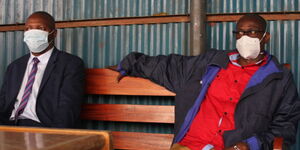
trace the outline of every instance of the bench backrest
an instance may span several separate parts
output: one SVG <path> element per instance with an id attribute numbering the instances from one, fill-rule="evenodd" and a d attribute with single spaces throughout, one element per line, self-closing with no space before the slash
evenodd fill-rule
<path id="1" fill-rule="evenodd" d="M 143 105 L 121 104 L 84 104 L 82 109 L 81 118 L 87 120 L 111 121 L 122 122 L 154 123 L 161 123 L 174 124 L 174 106 L 158 105 Z M 87 69 L 86 74 L 86 94 L 109 95 L 131 95 L 138 96 L 136 95 L 145 96 L 175 96 L 175 94 L 156 84 L 148 80 L 140 78 L 128 77 L 123 78 L 119 83 L 116 81 L 118 73 L 109 69 Z M 157 149 L 168 150 L 172 142 L 173 134 L 144 133 L 142 132 L 132 132 L 112 131 L 113 149 L 137 149 L 150 150 Z"/>
<path id="2" fill-rule="evenodd" d="M 120 104 L 84 104 L 82 109 L 81 118 L 87 120 L 111 121 L 124 122 L 156 123 L 163 123 L 174 124 L 174 106 L 156 105 L 142 105 Z M 109 69 L 87 69 L 86 76 L 86 94 L 109 95 L 126 95 L 157 96 L 175 96 L 175 94 L 160 86 L 146 79 L 131 77 L 124 77 L 119 83 L 116 81 L 118 73 Z M 112 131 L 113 149 L 129 149 L 158 150 L 165 150 L 169 149 L 173 138 L 173 134 L 144 133 L 142 132 L 130 132 Z M 273 145 L 275 150 L 281 150 L 282 148 L 283 138 L 275 138 Z M 288 68 L 290 69 L 290 64 L 283 64 Z"/>

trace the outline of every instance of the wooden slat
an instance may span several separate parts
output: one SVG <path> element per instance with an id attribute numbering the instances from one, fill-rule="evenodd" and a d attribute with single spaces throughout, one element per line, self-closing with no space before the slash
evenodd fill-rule
<path id="1" fill-rule="evenodd" d="M 156 123 L 174 123 L 174 106 L 151 105 L 139 105 L 119 104 L 85 104 L 82 108 L 81 118 L 87 120 L 92 120 L 111 121 L 132 122 Z"/>
<path id="2" fill-rule="evenodd" d="M 283 140 L 284 139 L 280 137 L 276 137 L 274 140 L 273 146 L 273 150 L 282 150 Z"/>
<path id="3" fill-rule="evenodd" d="M 105 144 L 102 150 L 111 150 L 112 148 L 111 133 L 107 131 L 87 130 L 69 129 L 64 129 L 46 128 L 42 128 L 26 127 L 22 127 L 4 126 L 0 126 L 0 130 L 2 131 L 17 132 L 22 132 L 39 133 L 58 134 L 62 134 L 81 135 L 91 135 L 89 134 L 95 135 L 99 135 L 105 138 Z"/>
<path id="4" fill-rule="evenodd" d="M 134 17 L 114 18 L 94 19 L 82 20 L 62 21 L 57 21 L 56 23 L 56 27 L 59 28 L 64 28 L 83 27 L 104 26 L 124 25 L 141 24 L 153 24 L 168 23 L 185 22 L 189 22 L 190 20 L 188 16 L 189 15 L 167 15 L 163 16 L 154 16 L 138 17 Z M 24 27 L 24 23 L 16 23 L 18 24 L 14 24 L 0 25 L 0 32 L 5 31 L 11 31 L 24 30 L 25 26 Z"/>
<path id="5" fill-rule="evenodd" d="M 189 18 L 188 15 L 170 15 L 166 16 L 154 16 L 138 17 L 118 18 L 112 18 L 93 20 L 89 20 L 88 22 L 85 20 L 76 21 L 62 22 L 58 22 L 57 24 L 57 28 L 64 28 L 81 27 L 100 26 L 105 26 L 122 25 L 141 24 L 151 24 L 168 23 L 185 22 L 189 22 Z"/>
<path id="6" fill-rule="evenodd" d="M 291 65 L 286 63 L 287 64 L 284 64 L 285 67 L 289 69 L 291 69 Z"/>
<path id="7" fill-rule="evenodd" d="M 146 150 L 168 150 L 170 147 L 172 143 L 173 134 L 161 134 L 151 133 L 133 132 L 112 132 L 113 144 L 113 148 L 116 149 L 127 149 Z"/>
<path id="8" fill-rule="evenodd" d="M 124 77 L 118 84 L 117 80 L 117 76 L 120 74 L 118 72 L 110 70 L 111 69 L 87 69 L 86 74 L 86 84 L 88 85 L 86 88 L 86 94 L 92 94 L 113 95 L 138 95 L 159 96 L 175 96 L 175 94 L 166 89 L 165 88 L 154 83 L 149 80 L 140 78 L 132 77 Z"/>
<path id="9" fill-rule="evenodd" d="M 25 28 L 24 23 L 20 24 L 12 24 L 4 25 L 0 25 L 0 32 L 15 31 L 23 31 Z"/>
<path id="10" fill-rule="evenodd" d="M 58 28 L 65 28 L 82 27 L 105 26 L 122 25 L 145 24 L 154 24 L 167 23 L 186 22 L 190 22 L 190 20 L 189 15 L 166 15 L 164 16 L 157 16 L 137 17 L 115 18 L 95 19 L 83 20 L 61 21 L 56 22 L 57 29 Z M 300 12 L 260 12 L 256 13 L 259 14 L 265 18 L 267 20 L 300 20 Z M 245 14 L 246 13 L 229 13 L 223 14 L 225 13 L 221 14 L 207 14 L 207 21 L 210 22 L 228 22 L 237 21 L 241 16 Z M 12 24 L 0 25 L 0 32 L 11 31 L 17 31 L 24 30 L 24 23 L 15 23 L 17 24 Z"/>
<path id="11" fill-rule="evenodd" d="M 259 12 L 255 14 L 258 14 L 264 18 L 265 19 L 270 21 L 275 20 L 300 20 L 300 12 Z M 207 14 L 207 21 L 210 22 L 234 22 L 240 20 L 238 19 L 247 13 L 228 13 L 226 14 Z"/>

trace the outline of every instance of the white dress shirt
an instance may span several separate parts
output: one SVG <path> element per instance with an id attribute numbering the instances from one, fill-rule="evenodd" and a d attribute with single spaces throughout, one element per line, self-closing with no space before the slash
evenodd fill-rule
<path id="1" fill-rule="evenodd" d="M 17 101 L 15 103 L 14 108 L 10 117 L 10 120 L 14 120 L 16 110 L 17 110 L 22 99 L 26 84 L 33 65 L 34 64 L 33 59 L 34 57 L 38 58 L 40 62 L 38 64 L 37 68 L 38 68 L 37 72 L 35 76 L 35 81 L 34 81 L 31 94 L 30 94 L 28 102 L 22 114 L 20 114 L 19 118 L 22 119 L 30 119 L 35 121 L 40 122 L 39 118 L 37 117 L 36 110 L 36 101 L 38 94 L 39 88 L 41 84 L 43 76 L 44 73 L 49 60 L 54 48 L 51 49 L 45 53 L 39 56 L 35 56 L 31 54 L 27 64 L 27 66 L 23 79 L 22 84 L 17 97 Z"/>

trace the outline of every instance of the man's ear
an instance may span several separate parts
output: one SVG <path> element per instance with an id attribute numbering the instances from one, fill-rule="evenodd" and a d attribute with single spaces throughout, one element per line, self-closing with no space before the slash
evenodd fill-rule
<path id="1" fill-rule="evenodd" d="M 270 40 L 270 36 L 271 36 L 269 32 L 266 32 L 266 33 L 262 41 L 263 41 L 264 44 L 268 43 Z"/>
<path id="2" fill-rule="evenodd" d="M 54 29 L 53 33 L 54 31 L 53 36 L 55 39 L 57 35 L 57 29 Z"/>

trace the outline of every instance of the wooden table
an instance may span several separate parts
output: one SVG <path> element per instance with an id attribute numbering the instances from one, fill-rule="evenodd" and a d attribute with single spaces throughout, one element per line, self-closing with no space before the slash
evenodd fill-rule
<path id="1" fill-rule="evenodd" d="M 0 150 L 111 150 L 110 133 L 105 131 L 87 130 L 60 129 L 40 128 L 13 127 L 5 126 L 0 126 Z"/>

